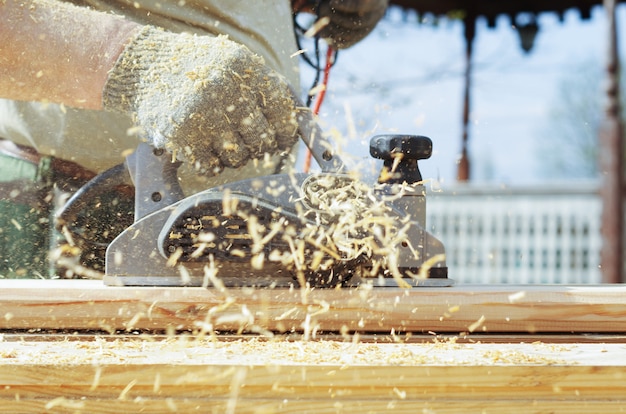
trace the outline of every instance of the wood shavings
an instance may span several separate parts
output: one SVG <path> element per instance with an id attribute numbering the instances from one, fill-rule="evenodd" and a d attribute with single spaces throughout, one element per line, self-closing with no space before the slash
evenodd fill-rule
<path id="1" fill-rule="evenodd" d="M 330 174 L 309 177 L 302 185 L 302 202 L 305 207 L 303 214 L 305 218 L 316 225 L 309 224 L 301 236 L 312 246 L 326 254 L 335 262 L 353 260 L 360 257 L 366 258 L 373 263 L 371 267 L 379 269 L 382 261 L 399 286 L 409 287 L 400 271 L 398 262 L 399 246 L 406 246 L 410 248 L 414 256 L 418 256 L 408 236 L 409 223 L 392 214 L 388 202 L 402 196 L 403 192 L 393 195 L 383 195 L 376 189 L 350 177 Z M 311 254 L 311 259 L 308 263 L 316 266 L 332 266 L 333 261 L 324 262 L 320 255 Z M 300 253 L 299 264 L 307 264 Z M 371 274 L 378 275 L 377 271 Z"/>
<path id="2" fill-rule="evenodd" d="M 102 279 L 104 275 L 102 272 L 99 272 L 81 265 L 76 262 L 73 258 L 61 257 L 56 260 L 56 264 L 60 267 L 64 267 L 68 269 L 71 273 L 90 279 Z"/>
<path id="3" fill-rule="evenodd" d="M 448 312 L 450 313 L 454 313 L 459 311 L 460 310 L 460 306 L 459 305 L 455 305 L 448 308 Z"/>
<path id="4" fill-rule="evenodd" d="M 91 390 L 89 391 L 93 391 L 97 389 L 99 385 L 102 372 L 102 367 L 98 366 L 97 365 L 96 370 L 94 376 L 93 381 L 89 389 Z"/>
<path id="5" fill-rule="evenodd" d="M 11 359 L 12 358 L 16 358 L 18 357 L 17 353 L 13 350 L 9 350 L 7 351 L 1 351 L 0 354 L 0 358 L 4 358 L 3 359 L 7 358 Z"/>
<path id="6" fill-rule="evenodd" d="M 310 96 L 314 96 L 321 92 L 326 90 L 326 85 L 322 84 L 320 84 L 315 87 L 310 89 L 308 92 L 308 93 Z"/>
<path id="7" fill-rule="evenodd" d="M 182 248 L 177 248 L 174 252 L 174 253 L 170 255 L 166 263 L 167 267 L 175 267 L 177 263 L 181 256 L 182 256 L 183 252 Z"/>
<path id="8" fill-rule="evenodd" d="M 122 401 L 127 399 L 128 394 L 133 387 L 137 384 L 137 380 L 135 379 L 131 381 L 126 385 L 126 386 L 121 392 L 118 398 L 119 400 L 123 400 Z"/>
<path id="9" fill-rule="evenodd" d="M 247 374 L 247 368 L 245 367 L 238 368 L 233 376 L 230 386 L 231 392 L 227 403 L 226 414 L 232 414 L 236 412 L 237 400 L 239 393 L 240 389 L 243 385 Z"/>
<path id="10" fill-rule="evenodd" d="M 166 405 L 170 412 L 176 413 L 180 412 L 173 398 L 169 397 L 165 399 Z"/>
<path id="11" fill-rule="evenodd" d="M 415 278 L 426 278 L 428 270 L 444 259 L 442 255 L 422 258 L 422 230 L 411 215 L 401 213 L 398 201 L 412 191 L 419 197 L 420 193 L 407 186 L 372 186 L 347 175 L 323 174 L 296 176 L 283 175 L 272 178 L 252 182 L 261 194 L 243 194 L 235 187 L 224 190 L 219 199 L 206 199 L 206 209 L 201 209 L 200 205 L 188 208 L 172 226 L 166 249 L 169 255 L 167 265 L 172 266 L 180 261 L 202 262 L 213 254 L 218 262 L 245 262 L 252 275 L 261 271 L 273 272 L 277 269 L 284 270 L 285 280 L 297 279 L 296 286 L 337 287 L 356 274 L 361 278 L 382 278 L 381 283 L 386 284 L 385 278 L 393 278 L 396 284 L 405 288 L 412 287 L 407 281 L 411 270 L 421 266 L 420 259 L 428 259 Z M 220 266 L 221 271 L 228 271 L 229 265 Z M 279 200 L 269 200 L 278 194 Z M 187 246 L 184 251 L 179 250 L 180 246 Z M 183 272 L 182 279 L 189 280 Z"/>
<path id="12" fill-rule="evenodd" d="M 418 279 L 427 279 L 429 270 L 436 264 L 441 262 L 445 262 L 445 254 L 438 254 L 424 261 L 420 267 L 420 270 L 417 276 Z"/>
<path id="13" fill-rule="evenodd" d="M 330 310 L 330 305 L 328 302 L 324 301 L 316 301 L 316 303 L 320 305 L 320 309 L 317 310 L 310 314 L 311 317 L 317 316 L 326 313 Z"/>
<path id="14" fill-rule="evenodd" d="M 253 269 L 260 270 L 262 270 L 265 259 L 265 256 L 263 252 L 256 254 L 252 257 L 251 261 L 251 265 Z"/>
<path id="15" fill-rule="evenodd" d="M 223 282 L 217 276 L 218 271 L 215 265 L 214 257 L 211 254 L 209 257 L 209 264 L 204 267 L 204 276 L 203 280 L 202 287 L 209 287 L 209 282 L 222 293 L 226 292 L 226 288 Z"/>
<path id="16" fill-rule="evenodd" d="M 297 306 L 292 308 L 286 311 L 275 319 L 276 320 L 278 321 L 287 319 L 289 316 L 297 312 L 298 310 Z"/>
<path id="17" fill-rule="evenodd" d="M 520 301 L 526 297 L 526 292 L 524 291 L 520 291 L 509 295 L 508 298 L 509 302 L 511 303 L 515 303 Z"/>
<path id="18" fill-rule="evenodd" d="M 191 275 L 189 271 L 185 266 L 179 265 L 178 268 L 179 273 L 181 281 L 181 284 L 186 285 L 190 283 L 191 281 Z"/>
<path id="19" fill-rule="evenodd" d="M 222 315 L 216 318 L 215 321 L 216 324 L 237 324 L 241 326 L 248 325 L 252 325 L 254 322 L 254 317 L 244 304 L 241 308 L 240 312 L 231 313 Z"/>
<path id="20" fill-rule="evenodd" d="M 324 16 L 316 21 L 304 34 L 305 37 L 308 37 L 312 38 L 313 37 L 326 26 L 330 23 L 330 19 L 328 16 Z"/>
<path id="21" fill-rule="evenodd" d="M 85 407 L 85 403 L 82 401 L 71 400 L 67 398 L 61 396 L 53 399 L 47 403 L 46 402 L 45 409 L 47 410 L 51 410 L 55 408 L 65 408 L 75 410 L 80 410 Z"/>
<path id="22" fill-rule="evenodd" d="M 126 330 L 129 331 L 133 329 L 137 323 L 141 318 L 145 317 L 145 314 L 142 312 L 137 312 L 126 324 Z"/>
<path id="23" fill-rule="evenodd" d="M 480 315 L 482 316 L 475 322 L 468 326 L 468 330 L 469 332 L 473 332 L 481 326 L 482 326 L 486 319 L 484 315 Z"/>
<path id="24" fill-rule="evenodd" d="M 395 387 L 393 389 L 394 394 L 399 398 L 402 400 L 406 399 L 407 394 L 406 391 L 402 391 Z"/>
<path id="25" fill-rule="evenodd" d="M 174 337 L 165 340 L 149 341 L 140 339 L 119 341 L 57 342 L 51 348 L 49 344 L 34 342 L 0 342 L 0 352 L 13 353 L 16 357 L 3 359 L 2 364 L 8 365 L 29 363 L 82 364 L 90 368 L 89 384 L 100 386 L 109 373 L 103 368 L 98 375 L 91 366 L 138 364 L 215 364 L 223 367 L 250 366 L 269 366 L 297 364 L 339 366 L 418 366 L 426 364 L 442 365 L 526 365 L 579 364 L 593 358 L 607 365 L 626 358 L 626 349 L 623 344 L 603 344 L 604 353 L 599 352 L 596 344 L 479 344 L 447 342 L 423 343 L 387 343 L 340 342 L 324 340 L 308 341 L 292 341 L 278 337 L 271 339 L 246 339 L 231 341 L 217 341 L 213 338 L 195 338 Z M 131 378 L 124 384 L 125 390 L 119 394 L 126 398 L 137 383 L 136 378 Z M 235 373 L 222 368 L 219 378 L 227 378 Z M 181 378 L 179 382 L 197 383 L 201 378 Z M 154 382 L 160 384 L 171 379 L 155 378 Z M 314 324 L 311 320 L 311 339 L 314 331 Z M 206 374 L 218 376 L 217 372 Z"/>
<path id="26" fill-rule="evenodd" d="M 153 391 L 154 393 L 158 393 L 161 389 L 161 374 L 157 372 L 155 375 L 155 379 L 153 385 Z"/>
<path id="27" fill-rule="evenodd" d="M 290 55 L 290 58 L 293 58 L 303 54 L 307 52 L 307 50 L 305 49 L 301 49 L 295 52 Z"/>

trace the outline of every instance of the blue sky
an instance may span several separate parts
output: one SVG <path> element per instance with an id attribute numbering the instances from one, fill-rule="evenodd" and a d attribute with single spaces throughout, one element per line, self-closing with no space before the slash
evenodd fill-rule
<path id="1" fill-rule="evenodd" d="M 418 24 L 414 15 L 405 19 L 393 8 L 389 14 L 366 40 L 350 49 L 340 52 L 337 64 L 331 74 L 328 93 L 320 114 L 323 127 L 328 131 L 335 129 L 351 140 L 345 146 L 357 157 L 368 158 L 368 141 L 373 134 L 395 132 L 426 135 L 434 140 L 434 156 L 420 165 L 424 178 L 439 179 L 443 184 L 455 182 L 457 160 L 460 149 L 463 84 L 462 80 L 464 47 L 462 24 L 452 21 L 440 21 L 438 25 Z M 499 18 L 496 29 L 488 29 L 484 21 L 479 21 L 474 46 L 473 108 L 471 116 L 470 145 L 474 181 L 510 184 L 529 184 L 550 179 L 541 174 L 536 155 L 537 147 L 545 137 L 548 115 L 557 98 L 557 85 L 564 75 L 583 60 L 593 60 L 603 66 L 606 47 L 604 14 L 601 8 L 595 8 L 589 21 L 581 20 L 577 11 L 567 12 L 562 23 L 555 14 L 540 15 L 540 30 L 531 53 L 526 55 L 519 46 L 518 36 L 507 18 Z M 626 9 L 618 8 L 618 22 L 626 24 Z M 309 86 L 310 73 L 303 71 L 303 86 Z M 620 45 L 623 51 L 626 38 L 620 34 Z"/>

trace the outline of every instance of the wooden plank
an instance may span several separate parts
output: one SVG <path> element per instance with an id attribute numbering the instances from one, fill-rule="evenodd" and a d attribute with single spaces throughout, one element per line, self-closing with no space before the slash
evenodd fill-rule
<path id="1" fill-rule="evenodd" d="M 617 412 L 626 406 L 626 344 L 458 344 L 453 342 L 424 344 L 372 344 L 329 341 L 220 341 L 179 337 L 164 341 L 136 340 L 124 341 L 0 342 L 0 403 L 6 412 L 208 412 L 301 412 L 334 413 L 363 408 L 374 412 L 389 410 L 394 413 L 439 412 Z"/>
<path id="2" fill-rule="evenodd" d="M 531 333 L 585 332 L 592 333 L 626 333 L 626 285 L 574 286 L 545 286 L 541 285 L 505 286 L 460 285 L 452 288 L 425 288 L 403 289 L 394 288 L 313 290 L 307 291 L 283 289 L 230 289 L 226 290 L 195 288 L 133 287 L 106 287 L 99 281 L 53 280 L 0 280 L 0 330 L 68 329 L 73 330 L 101 330 L 109 332 L 139 329 L 156 331 L 189 330 L 204 331 L 221 330 L 264 333 L 275 332 L 302 332 L 305 337 L 312 337 L 317 333 L 328 331 L 392 333 L 398 335 L 408 332 L 457 333 L 461 332 L 484 333 L 510 332 Z"/>
<path id="3" fill-rule="evenodd" d="M 283 290 L 106 287 L 96 281 L 21 281 L 0 281 L 0 369 L 0 404 L 6 412 L 223 412 L 227 413 L 292 412 L 336 413 L 352 410 L 412 412 L 616 412 L 626 407 L 626 322 L 625 289 L 621 286 L 462 286 L 439 289 L 314 290 L 307 292 Z M 136 339 L 125 329 L 158 331 L 193 330 L 196 336 L 142 334 Z M 265 333 L 267 337 L 243 340 L 241 336 L 216 336 L 214 331 L 223 329 Z M 318 338 L 326 331 L 335 331 L 333 338 L 345 340 L 290 341 L 283 338 Z M 79 335 L 47 334 L 46 330 L 75 329 Z M 93 335 L 92 330 L 118 331 L 117 335 Z M 549 344 L 531 341 L 545 338 L 567 343 Z M 273 336 L 271 331 L 299 332 L 295 335 Z M 473 343 L 493 337 L 493 343 Z M 437 336 L 422 333 L 436 331 Z"/>
<path id="4" fill-rule="evenodd" d="M 396 336 L 386 333 L 357 333 L 356 336 L 359 342 L 384 344 L 397 343 L 426 343 L 454 341 L 459 344 L 468 343 L 529 343 L 540 342 L 548 344 L 593 343 L 593 344 L 626 343 L 626 334 L 577 334 L 571 333 L 549 334 L 491 333 L 470 334 L 411 334 Z M 90 332 L 70 331 L 45 331 L 37 330 L 37 334 L 26 331 L 0 331 L 1 340 L 7 342 L 31 342 L 94 341 L 98 340 L 113 341 L 125 341 L 140 338 L 149 339 L 153 341 L 171 340 L 172 335 L 151 332 L 106 334 Z M 270 337 L 247 334 L 225 333 L 219 333 L 218 337 L 220 341 L 233 341 L 254 338 L 259 339 L 297 341 L 302 340 L 302 333 L 287 333 Z M 348 339 L 353 340 L 351 335 L 346 336 L 336 332 L 324 332 L 323 335 L 318 335 L 318 339 L 343 342 Z M 205 337 L 206 334 L 191 335 L 187 332 L 183 332 L 191 339 Z"/>
<path id="5" fill-rule="evenodd" d="M 101 413 L 105 414 L 134 413 L 195 413 L 199 412 L 218 413 L 254 413 L 333 414 L 351 412 L 358 410 L 368 413 L 389 413 L 400 414 L 431 413 L 442 414 L 475 413 L 518 413 L 522 414 L 537 413 L 567 414 L 612 413 L 623 412 L 623 401 L 604 400 L 600 401 L 588 400 L 581 401 L 533 400 L 517 400 L 490 398 L 483 401 L 432 401 L 398 400 L 389 399 L 385 401 L 369 400 L 362 401 L 329 399 L 325 402 L 307 399 L 305 395 L 280 401 L 273 399 L 237 400 L 225 399 L 200 400 L 189 398 L 182 400 L 170 398 L 153 399 L 143 398 L 137 401 L 111 400 L 96 401 L 89 399 L 84 400 L 28 401 L 0 400 L 0 404 L 8 410 L 20 409 L 19 413 Z"/>

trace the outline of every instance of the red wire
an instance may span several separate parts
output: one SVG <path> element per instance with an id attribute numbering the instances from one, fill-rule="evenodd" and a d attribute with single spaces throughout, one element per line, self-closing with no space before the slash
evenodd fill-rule
<path id="1" fill-rule="evenodd" d="M 334 50 L 330 47 L 328 47 L 326 55 L 326 61 L 325 65 L 323 78 L 322 83 L 323 86 L 317 96 L 312 110 L 313 114 L 317 116 L 319 113 L 320 108 L 325 96 L 328 85 L 328 81 L 331 68 L 333 64 L 333 60 Z M 305 173 L 308 173 L 310 169 L 312 155 L 310 149 L 307 148 L 305 155 L 304 164 L 303 169 Z"/>

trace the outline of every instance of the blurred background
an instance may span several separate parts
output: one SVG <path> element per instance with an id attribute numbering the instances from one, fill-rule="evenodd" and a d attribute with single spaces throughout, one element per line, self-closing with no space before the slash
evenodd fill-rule
<path id="1" fill-rule="evenodd" d="M 609 19 L 601 2 L 571 2 L 571 7 L 538 13 L 528 12 L 534 2 L 520 2 L 519 14 L 468 17 L 467 10 L 451 9 L 445 13 L 428 13 L 420 1 L 398 1 L 412 7 L 391 6 L 386 16 L 370 36 L 349 50 L 340 51 L 330 76 L 326 98 L 320 112 L 321 125 L 334 136 L 346 152 L 357 158 L 368 159 L 370 136 L 391 132 L 426 135 L 434 141 L 433 156 L 419 165 L 428 187 L 428 226 L 446 245 L 451 276 L 463 282 L 588 283 L 623 281 L 623 266 L 615 277 L 602 272 L 601 251 L 607 244 L 601 230 L 603 217 L 602 178 L 598 164 L 600 127 L 605 113 L 609 43 Z M 623 54 L 626 43 L 626 5 L 616 6 L 618 54 Z M 302 65 L 303 88 L 308 88 L 315 77 L 312 69 Z M 466 132 L 466 173 L 460 173 L 459 162 Z M 467 56 L 468 21 L 474 22 L 469 60 Z M 488 5 L 494 2 L 473 2 Z M 616 224 L 623 227 L 623 218 Z"/>
<path id="2" fill-rule="evenodd" d="M 602 112 L 608 31 L 604 9 L 599 5 L 591 8 L 591 14 L 585 19 L 577 9 L 568 9 L 563 15 L 547 12 L 537 16 L 538 29 L 532 48 L 527 52 L 522 49 L 518 30 L 510 17 L 500 15 L 491 29 L 484 18 L 477 19 L 473 46 L 469 151 L 472 181 L 523 184 L 560 180 L 594 179 L 597 175 L 597 131 Z M 465 48 L 463 20 L 452 17 L 419 16 L 413 11 L 392 5 L 387 15 L 370 36 L 352 48 L 340 52 L 330 76 L 328 92 L 320 114 L 326 127 L 335 128 L 358 144 L 349 147 L 363 150 L 363 156 L 368 156 L 369 137 L 375 133 L 396 132 L 427 135 L 434 141 L 434 156 L 421 167 L 424 176 L 445 182 L 456 181 L 456 165 L 461 149 Z M 303 66 L 303 86 L 307 88 L 312 77 L 309 67 Z M 626 22 L 626 6 L 618 6 L 617 20 Z M 626 40 L 624 28 L 619 26 L 620 38 Z M 619 43 L 623 53 L 626 42 Z"/>

